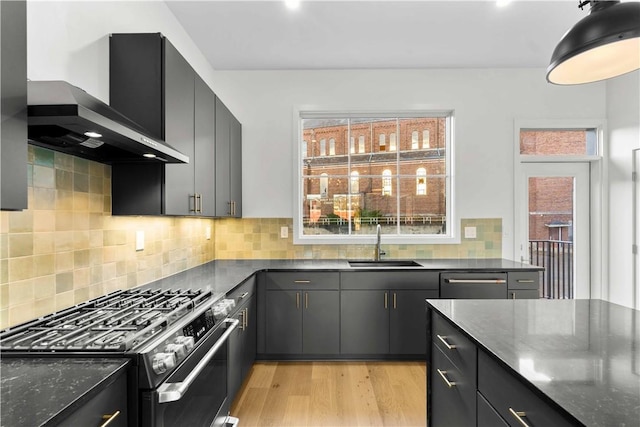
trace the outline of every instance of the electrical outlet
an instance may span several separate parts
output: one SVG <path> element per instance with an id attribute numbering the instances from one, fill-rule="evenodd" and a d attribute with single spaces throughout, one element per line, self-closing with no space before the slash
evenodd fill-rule
<path id="1" fill-rule="evenodd" d="M 143 251 L 144 249 L 144 232 L 143 230 L 140 230 L 136 231 L 136 243 L 135 248 L 136 246 L 136 251 Z"/>
<path id="2" fill-rule="evenodd" d="M 282 226 L 280 232 L 280 237 L 284 239 L 284 238 L 288 238 L 288 227 L 286 226 Z"/>
<path id="3" fill-rule="evenodd" d="M 477 236 L 476 231 L 476 227 L 465 227 L 464 231 L 465 237 L 465 238 L 470 239 L 475 239 Z"/>

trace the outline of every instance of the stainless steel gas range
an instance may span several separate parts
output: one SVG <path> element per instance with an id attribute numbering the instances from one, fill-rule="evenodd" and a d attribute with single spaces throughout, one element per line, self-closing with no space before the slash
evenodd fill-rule
<path id="1" fill-rule="evenodd" d="M 134 366 L 129 384 L 130 410 L 129 423 L 147 427 L 200 426 L 204 427 L 233 425 L 237 420 L 228 416 L 227 385 L 227 339 L 238 324 L 238 320 L 226 318 L 233 302 L 215 298 L 209 290 L 146 290 L 139 289 L 115 292 L 68 309 L 0 332 L 0 349 L 5 357 L 40 357 L 44 356 L 67 357 L 130 357 Z"/>

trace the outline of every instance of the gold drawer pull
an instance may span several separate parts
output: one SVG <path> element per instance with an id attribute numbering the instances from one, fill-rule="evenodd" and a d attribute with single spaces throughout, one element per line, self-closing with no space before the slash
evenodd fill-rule
<path id="1" fill-rule="evenodd" d="M 445 336 L 437 335 L 437 338 L 450 350 L 456 349 L 456 345 L 448 343 L 446 340 L 447 337 Z"/>
<path id="2" fill-rule="evenodd" d="M 450 388 L 456 386 L 456 382 L 451 381 L 446 377 L 447 371 L 443 371 L 439 369 L 437 369 L 437 371 L 443 380 L 447 385 Z"/>
<path id="3" fill-rule="evenodd" d="M 518 279 L 517 282 L 520 283 L 534 283 L 534 280 L 530 279 Z"/>
<path id="4" fill-rule="evenodd" d="M 521 411 L 517 411 L 513 410 L 510 406 L 509 411 L 522 427 L 530 427 L 522 418 L 522 417 L 526 417 L 526 413 Z"/>
<path id="5" fill-rule="evenodd" d="M 294 283 L 307 284 L 312 282 L 309 280 L 295 280 Z"/>
<path id="6" fill-rule="evenodd" d="M 106 427 L 121 414 L 119 410 L 112 414 L 107 414 L 102 416 L 102 420 L 105 421 L 100 427 Z"/>
<path id="7" fill-rule="evenodd" d="M 243 299 L 248 296 L 249 293 L 248 292 L 244 292 L 240 297 L 239 295 L 239 299 Z"/>

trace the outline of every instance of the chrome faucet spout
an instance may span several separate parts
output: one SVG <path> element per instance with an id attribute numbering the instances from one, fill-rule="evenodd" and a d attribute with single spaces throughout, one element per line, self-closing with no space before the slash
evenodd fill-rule
<path id="1" fill-rule="evenodd" d="M 376 228 L 376 249 L 375 253 L 374 258 L 375 261 L 379 261 L 381 260 L 381 256 L 386 254 L 386 252 L 382 251 L 381 248 L 381 226 L 379 223 Z"/>

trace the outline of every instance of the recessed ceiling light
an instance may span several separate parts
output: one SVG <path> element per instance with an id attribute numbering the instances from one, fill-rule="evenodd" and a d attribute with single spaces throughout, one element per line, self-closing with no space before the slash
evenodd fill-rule
<path id="1" fill-rule="evenodd" d="M 284 0 L 285 4 L 288 9 L 293 10 L 298 9 L 300 5 L 300 0 Z"/>
<path id="2" fill-rule="evenodd" d="M 146 153 L 142 155 L 145 157 L 148 158 L 156 158 L 156 155 L 152 153 Z"/>
<path id="3" fill-rule="evenodd" d="M 92 138 L 98 138 L 102 137 L 102 134 L 96 132 L 90 131 L 88 131 L 83 134 L 86 136 Z"/>

